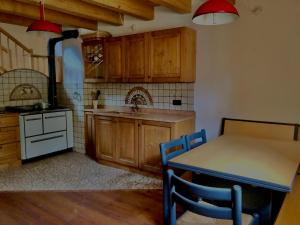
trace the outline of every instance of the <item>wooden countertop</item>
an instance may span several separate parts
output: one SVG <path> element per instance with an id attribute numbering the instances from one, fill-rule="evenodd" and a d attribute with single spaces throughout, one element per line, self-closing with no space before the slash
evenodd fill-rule
<path id="1" fill-rule="evenodd" d="M 134 113 L 136 112 L 131 112 L 130 108 L 128 107 L 105 107 L 107 108 L 93 109 L 85 109 L 85 112 L 90 112 L 96 115 L 113 117 L 117 117 L 133 119 L 146 120 L 152 121 L 167 122 L 173 123 L 174 122 L 179 122 L 195 118 L 195 113 L 193 112 L 182 111 L 170 110 L 161 110 L 145 109 L 141 109 L 141 111 Z"/>
<path id="2" fill-rule="evenodd" d="M 0 113 L 0 117 L 14 116 L 19 116 L 19 113 L 11 112 L 2 112 L 4 113 Z"/>
<path id="3" fill-rule="evenodd" d="M 295 180 L 295 182 L 291 193 L 288 193 L 285 198 L 284 202 L 277 218 L 275 225 L 299 225 L 300 223 L 300 176 L 298 175 Z"/>

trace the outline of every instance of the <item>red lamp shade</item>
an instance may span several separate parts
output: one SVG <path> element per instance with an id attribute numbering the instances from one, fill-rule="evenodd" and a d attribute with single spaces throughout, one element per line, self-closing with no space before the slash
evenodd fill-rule
<path id="1" fill-rule="evenodd" d="M 218 25 L 230 23 L 239 18 L 239 14 L 237 10 L 231 3 L 226 0 L 208 0 L 199 7 L 196 11 L 193 17 L 193 21 L 195 24 L 206 25 Z"/>
<path id="2" fill-rule="evenodd" d="M 62 32 L 62 30 L 60 26 L 58 25 L 45 20 L 35 20 L 27 29 L 27 31 L 40 31 L 51 32 L 59 34 L 63 33 Z"/>
<path id="3" fill-rule="evenodd" d="M 50 32 L 54 33 L 61 34 L 62 32 L 61 26 L 50 22 L 46 20 L 45 19 L 45 13 L 44 6 L 43 2 L 40 2 L 40 20 L 38 20 L 34 21 L 31 25 L 28 26 L 27 31 L 41 31 Z"/>

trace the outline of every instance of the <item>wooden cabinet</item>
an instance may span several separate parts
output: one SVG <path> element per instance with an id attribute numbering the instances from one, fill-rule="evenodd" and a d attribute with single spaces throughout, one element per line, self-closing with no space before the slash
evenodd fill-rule
<path id="1" fill-rule="evenodd" d="M 138 130 L 138 125 L 137 121 L 132 119 L 118 118 L 109 117 L 95 116 L 95 132 L 96 154 L 96 159 L 117 162 L 121 164 L 136 167 L 138 166 L 138 144 L 137 140 Z"/>
<path id="2" fill-rule="evenodd" d="M 150 33 L 151 40 L 151 44 L 150 51 L 151 73 L 152 81 L 158 81 L 162 79 L 171 80 L 180 80 L 181 72 L 181 34 L 180 30 L 169 30 L 165 31 L 159 31 Z"/>
<path id="3" fill-rule="evenodd" d="M 87 82 L 105 82 L 106 80 L 105 66 L 104 49 L 104 38 L 111 36 L 108 32 L 99 31 L 98 32 L 81 36 L 82 40 L 83 40 L 82 45 L 82 51 L 84 66 L 84 81 Z"/>
<path id="4" fill-rule="evenodd" d="M 171 127 L 169 123 L 165 123 L 152 121 L 142 121 L 140 125 L 140 134 L 139 139 L 140 147 L 140 158 L 139 167 L 144 170 L 152 172 L 161 172 L 161 160 L 160 153 L 159 144 L 166 142 L 172 139 L 171 132 Z"/>
<path id="5" fill-rule="evenodd" d="M 95 140 L 95 130 L 94 115 L 91 113 L 86 113 L 85 116 L 85 144 L 86 154 L 92 158 L 96 158 Z"/>
<path id="6" fill-rule="evenodd" d="M 106 62 L 105 64 L 107 80 L 109 82 L 119 82 L 123 81 L 124 69 L 125 52 L 124 49 L 124 40 L 121 36 L 116 38 L 111 38 L 107 39 L 104 43 L 105 51 L 105 58 Z"/>
<path id="7" fill-rule="evenodd" d="M 0 116 L 0 168 L 5 168 L 13 166 L 21 165 L 21 156 L 20 145 L 19 140 L 20 142 L 19 125 L 19 119 L 18 114 L 10 114 L 12 115 L 7 114 L 9 115 L 4 115 Z"/>
<path id="8" fill-rule="evenodd" d="M 99 116 L 95 117 L 95 124 L 96 154 L 96 158 L 111 161 L 115 161 L 116 157 L 115 150 L 116 152 L 116 146 L 115 123 L 113 118 L 107 117 L 97 117 Z"/>
<path id="9" fill-rule="evenodd" d="M 114 117 L 94 115 L 93 119 L 90 118 L 92 114 L 86 113 L 86 124 L 89 128 L 86 127 L 86 148 L 91 147 L 85 150 L 88 152 L 94 149 L 96 161 L 108 161 L 140 169 L 144 171 L 157 173 L 161 171 L 161 161 L 159 144 L 180 137 L 181 135 L 193 133 L 195 129 L 194 125 L 195 121 L 194 118 L 192 118 L 178 122 L 164 122 L 145 120 Z M 91 152 L 86 154 L 93 155 Z M 94 120 L 94 126 L 92 124 Z"/>
<path id="10" fill-rule="evenodd" d="M 116 161 L 122 164 L 123 164 L 136 167 L 138 166 L 138 123 L 136 120 L 132 119 L 118 118 L 117 124 L 116 126 L 117 128 L 116 133 L 117 133 L 116 138 Z"/>
<path id="11" fill-rule="evenodd" d="M 196 52 L 196 33 L 193 29 L 185 27 L 144 33 L 111 38 L 106 38 L 103 42 L 104 52 L 103 65 L 95 67 L 93 64 L 89 64 L 85 60 L 85 69 L 86 77 L 92 76 L 96 76 L 97 80 L 101 82 L 153 82 L 157 83 L 166 82 L 195 82 Z M 88 73 L 92 69 L 98 70 L 96 72 Z M 90 44 L 96 52 L 98 48 Z M 84 48 L 82 53 L 87 54 Z M 99 41 L 99 49 L 102 44 Z M 93 60 L 88 58 L 88 60 Z"/>
<path id="12" fill-rule="evenodd" d="M 195 31 L 189 28 L 182 27 L 184 28 L 178 28 L 166 30 L 151 32 L 150 35 L 150 74 L 152 82 L 191 82 L 195 81 L 195 71 L 196 49 Z"/>
<path id="13" fill-rule="evenodd" d="M 195 122 L 194 117 L 190 119 L 185 120 L 178 122 L 168 122 L 148 121 L 144 120 L 140 121 L 139 140 L 139 168 L 145 171 L 152 172 L 156 173 L 161 171 L 161 160 L 159 144 L 162 143 L 167 142 L 173 139 L 179 138 L 180 136 L 193 133 L 195 130 Z"/>
<path id="14" fill-rule="evenodd" d="M 149 39 L 147 34 L 143 32 L 143 34 L 132 35 L 128 36 L 125 37 L 125 53 L 126 51 L 125 60 L 125 81 L 128 82 L 145 82 L 149 81 L 150 77 L 149 70 L 149 42 L 148 44 Z"/>

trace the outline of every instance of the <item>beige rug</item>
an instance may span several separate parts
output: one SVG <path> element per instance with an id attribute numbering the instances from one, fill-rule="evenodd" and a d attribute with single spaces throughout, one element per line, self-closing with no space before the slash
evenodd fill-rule
<path id="1" fill-rule="evenodd" d="M 72 152 L 70 152 L 33 162 L 27 163 L 18 168 L 9 169 L 0 171 L 0 191 L 16 191 L 49 190 L 105 190 L 128 189 L 160 189 L 162 185 L 161 180 L 151 177 L 147 177 L 142 175 L 127 171 L 106 166 L 97 163 L 83 154 Z"/>

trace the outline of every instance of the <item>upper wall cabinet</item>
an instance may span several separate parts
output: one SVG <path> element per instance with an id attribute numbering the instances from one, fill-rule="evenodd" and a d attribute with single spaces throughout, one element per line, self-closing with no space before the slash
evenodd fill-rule
<path id="1" fill-rule="evenodd" d="M 127 82 L 147 82 L 150 80 L 149 65 L 149 39 L 147 33 L 142 33 L 144 34 L 140 34 L 128 36 L 125 37 L 125 49 L 126 53 L 125 58 L 125 77 L 124 81 Z"/>
<path id="2" fill-rule="evenodd" d="M 150 35 L 150 76 L 152 82 L 191 82 L 195 81 L 195 51 L 196 46 L 195 41 L 195 31 L 191 29 L 187 28 L 176 28 L 167 30 L 151 32 Z"/>
<path id="3" fill-rule="evenodd" d="M 124 53 L 125 55 L 124 43 L 124 39 L 121 37 L 117 37 L 113 38 L 110 38 L 106 40 L 105 39 L 104 46 L 105 52 L 105 56 L 106 64 L 105 62 L 106 72 L 106 80 L 109 82 L 121 82 L 123 81 L 124 73 L 124 62 L 125 58 Z"/>
<path id="4" fill-rule="evenodd" d="M 85 80 L 87 82 L 104 82 L 106 81 L 106 77 L 104 55 L 104 39 L 109 36 L 110 36 L 108 33 L 104 32 L 97 32 L 95 33 L 86 35 L 82 35 L 81 37 L 83 41 L 82 44 L 82 51 L 84 64 Z"/>
<path id="5" fill-rule="evenodd" d="M 108 38 L 104 40 L 104 58 L 103 60 L 105 69 L 101 68 L 101 71 L 104 71 L 97 81 L 102 82 L 151 82 L 155 83 L 164 82 L 194 82 L 195 80 L 196 43 L 196 32 L 192 29 L 184 27 L 180 28 L 177 28 L 125 36 L 120 37 Z M 86 74 L 86 78 L 91 75 Z"/>

